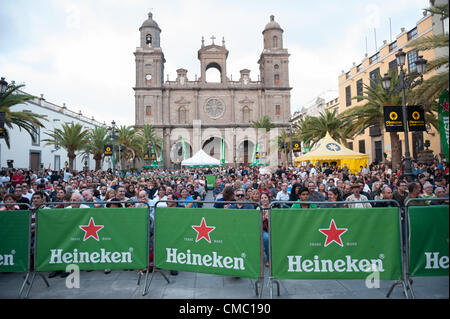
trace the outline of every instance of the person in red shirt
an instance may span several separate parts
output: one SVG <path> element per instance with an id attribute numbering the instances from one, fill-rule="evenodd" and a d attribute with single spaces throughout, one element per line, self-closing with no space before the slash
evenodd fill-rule
<path id="1" fill-rule="evenodd" d="M 11 181 L 14 187 L 19 184 L 22 185 L 22 183 L 24 179 L 23 171 L 22 170 L 18 170 L 13 176 Z"/>

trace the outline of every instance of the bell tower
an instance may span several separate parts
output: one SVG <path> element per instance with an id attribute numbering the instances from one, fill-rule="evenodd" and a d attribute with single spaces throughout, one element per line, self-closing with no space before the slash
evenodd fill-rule
<path id="1" fill-rule="evenodd" d="M 278 87 L 289 87 L 289 70 L 288 65 L 289 61 L 288 59 L 290 55 L 287 50 L 283 46 L 283 30 L 275 20 L 274 14 L 270 16 L 270 21 L 266 26 L 263 32 L 264 48 L 262 53 L 258 62 L 260 66 L 260 77 L 264 86 L 277 88 Z"/>
<path id="2" fill-rule="evenodd" d="M 153 15 L 150 11 L 148 14 L 148 19 L 144 21 L 142 25 L 139 29 L 140 33 L 140 46 L 134 51 L 136 67 L 136 83 L 134 88 L 135 92 L 135 113 L 136 125 L 153 124 L 161 120 L 161 103 L 162 90 L 164 83 L 164 66 L 165 60 L 163 52 L 160 46 L 160 36 L 161 30 L 158 25 L 153 19 Z"/>
<path id="3" fill-rule="evenodd" d="M 203 37 L 201 48 L 198 52 L 198 59 L 200 60 L 201 72 L 201 76 L 199 80 L 202 83 L 207 83 L 206 75 L 206 71 L 211 68 L 217 69 L 221 73 L 220 80 L 222 84 L 227 84 L 227 77 L 226 62 L 228 55 L 229 51 L 225 47 L 225 42 L 226 41 L 222 40 L 222 46 L 217 45 L 214 43 L 215 37 L 211 37 L 212 44 L 205 47 Z"/>

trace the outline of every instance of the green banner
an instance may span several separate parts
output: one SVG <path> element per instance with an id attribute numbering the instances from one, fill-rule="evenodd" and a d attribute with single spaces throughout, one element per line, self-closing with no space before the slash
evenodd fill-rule
<path id="1" fill-rule="evenodd" d="M 155 267 L 166 269 L 252 278 L 259 279 L 261 270 L 260 220 L 259 210 L 241 210 L 170 208 L 157 208 L 155 215 Z"/>
<path id="2" fill-rule="evenodd" d="M 120 269 L 142 269 L 147 267 L 148 261 L 148 208 L 99 208 L 85 209 L 65 209 L 39 210 L 38 215 L 36 259 L 36 270 L 41 271 L 65 270 L 67 265 L 76 264 L 83 270 Z"/>
<path id="3" fill-rule="evenodd" d="M 214 175 L 206 175 L 207 187 L 209 189 L 214 189 L 216 186 L 216 176 Z"/>
<path id="4" fill-rule="evenodd" d="M 283 209 L 276 209 L 271 211 L 271 239 L 272 273 L 275 278 L 284 279 L 365 279 L 371 274 L 378 270 L 380 280 L 397 280 L 401 275 L 401 256 L 398 208 L 347 209 L 333 208 L 331 209 L 311 209 L 305 210 Z"/>
<path id="5" fill-rule="evenodd" d="M 448 163 L 449 159 L 449 155 L 449 91 L 444 90 L 439 98 L 438 115 L 439 133 L 440 133 L 442 149 L 446 157 Z"/>
<path id="6" fill-rule="evenodd" d="M 410 222 L 410 256 L 409 269 L 412 276 L 449 276 L 449 206 L 437 205 L 435 206 L 418 206 L 408 207 Z"/>
<path id="7" fill-rule="evenodd" d="M 29 235 L 30 231 L 29 228 L 30 220 L 29 211 L 2 211 L 0 214 L 0 272 L 25 272 L 28 270 L 29 250 Z"/>

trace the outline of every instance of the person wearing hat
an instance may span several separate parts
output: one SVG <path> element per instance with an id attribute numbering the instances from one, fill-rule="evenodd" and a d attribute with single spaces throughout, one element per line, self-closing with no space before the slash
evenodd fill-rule
<path id="1" fill-rule="evenodd" d="M 355 183 L 351 185 L 352 191 L 352 195 L 348 196 L 346 200 L 346 201 L 350 202 L 359 201 L 366 201 L 369 199 L 364 195 L 360 194 L 361 189 L 361 185 L 357 183 Z M 348 204 L 349 209 L 350 208 L 370 208 L 372 207 L 370 203 L 357 203 L 353 204 Z"/>

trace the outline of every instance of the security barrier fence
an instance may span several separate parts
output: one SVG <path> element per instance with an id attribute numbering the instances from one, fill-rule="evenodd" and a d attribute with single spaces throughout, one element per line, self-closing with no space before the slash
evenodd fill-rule
<path id="1" fill-rule="evenodd" d="M 153 208 L 145 202 L 113 202 L 133 204 L 140 203 L 146 206 L 142 208 L 95 208 L 47 209 L 43 208 L 54 203 L 42 203 L 41 208 L 24 211 L 5 211 L 0 214 L 0 272 L 28 272 L 19 292 L 20 298 L 26 284 L 30 285 L 25 297 L 29 295 L 36 273 L 50 286 L 41 271 L 65 270 L 68 265 L 76 264 L 80 270 L 127 269 L 146 270 L 143 295 L 147 294 L 154 275 L 159 272 L 170 283 L 162 270 L 176 270 L 255 279 L 255 293 L 261 297 L 264 287 L 264 260 L 269 262 L 269 277 L 267 283 L 272 299 L 274 283 L 279 288 L 279 280 L 332 279 L 364 279 L 376 271 L 380 280 L 396 280 L 388 293 L 388 298 L 396 285 L 401 285 L 406 298 L 414 297 L 411 278 L 415 276 L 448 276 L 449 257 L 448 234 L 448 204 L 443 205 L 442 199 L 412 199 L 402 209 L 395 200 L 350 202 L 354 204 L 368 203 L 384 207 L 362 208 L 342 208 L 347 202 L 273 202 L 266 208 L 250 202 L 219 202 L 225 205 L 244 203 L 254 205 L 258 209 L 231 209 L 159 207 L 158 203 L 187 202 L 192 201 L 158 201 Z M 292 204 L 316 204 L 320 208 L 274 208 Z M 154 266 L 150 264 L 150 253 L 154 252 Z M 153 266 L 153 273 L 148 283 L 148 276 Z M 154 222 L 151 216 L 150 211 L 154 209 Z M 95 202 L 95 204 L 107 204 L 112 202 Z M 143 271 L 137 280 L 139 285 Z"/>

